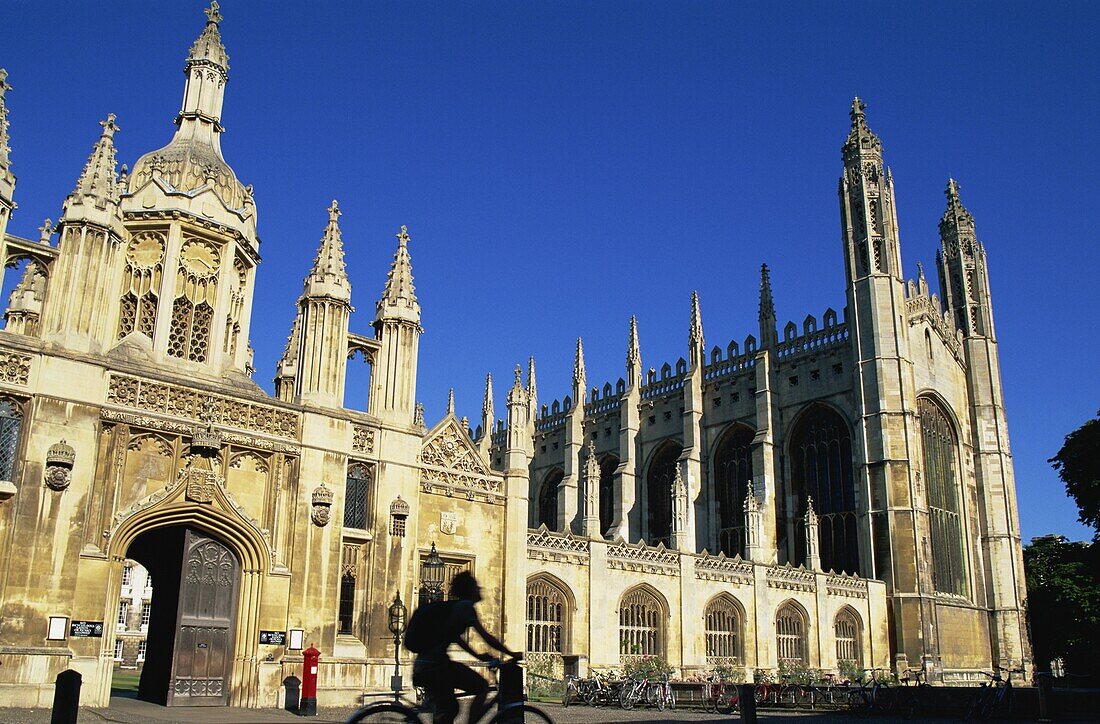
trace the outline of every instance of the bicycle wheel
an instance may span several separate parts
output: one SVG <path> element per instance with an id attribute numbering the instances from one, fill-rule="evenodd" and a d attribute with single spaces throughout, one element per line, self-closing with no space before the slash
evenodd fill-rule
<path id="1" fill-rule="evenodd" d="M 795 692 L 795 705 L 800 708 L 813 709 L 815 702 L 815 693 L 813 687 L 808 685 L 800 685 Z"/>
<path id="2" fill-rule="evenodd" d="M 676 708 L 676 701 L 675 694 L 670 685 L 666 688 L 667 698 L 667 705 L 668 709 L 673 710 Z"/>
<path id="3" fill-rule="evenodd" d="M 547 714 L 541 710 L 531 705 L 517 703 L 496 714 L 489 722 L 489 724 L 520 724 L 526 722 L 541 722 L 545 724 L 555 724 L 552 718 Z"/>
<path id="4" fill-rule="evenodd" d="M 384 702 L 371 705 L 354 713 L 351 717 L 347 719 L 346 724 L 421 724 L 421 721 L 413 709 L 391 702 Z"/>
<path id="5" fill-rule="evenodd" d="M 715 690 L 712 684 L 703 684 L 701 698 L 701 706 L 704 712 L 713 713 L 716 711 L 716 699 Z"/>
<path id="6" fill-rule="evenodd" d="M 723 692 L 716 704 L 717 713 L 725 715 L 730 715 L 739 710 L 739 695 L 736 689 L 735 690 Z"/>
<path id="7" fill-rule="evenodd" d="M 567 707 L 577 698 L 577 694 L 571 682 L 569 682 L 563 687 L 562 700 L 562 706 Z"/>
<path id="8" fill-rule="evenodd" d="M 848 696 L 848 707 L 850 711 L 860 717 L 865 717 L 869 714 L 870 708 L 870 700 L 868 691 L 861 688 L 850 689 Z"/>

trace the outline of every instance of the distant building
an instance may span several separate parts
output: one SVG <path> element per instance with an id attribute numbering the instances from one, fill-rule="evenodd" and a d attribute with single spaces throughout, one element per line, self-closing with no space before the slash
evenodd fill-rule
<path id="1" fill-rule="evenodd" d="M 185 61 L 183 98 L 172 141 L 118 170 L 113 139 L 120 128 L 109 115 L 56 225 L 44 223 L 40 240 L 7 234 L 16 184 L 9 159 L 4 74 L 0 70 L 0 232 L 4 262 L 20 273 L 0 330 L 0 541 L 0 705 L 49 706 L 55 674 L 69 667 L 83 674 L 82 703 L 106 704 L 114 667 L 142 664 L 141 696 L 168 704 L 276 706 L 284 677 L 301 674 L 303 646 L 320 649 L 319 682 L 327 704 L 350 703 L 388 686 L 393 654 L 387 610 L 396 595 L 413 609 L 431 549 L 437 548 L 447 575 L 472 569 L 483 584 L 482 620 L 512 647 L 577 668 L 617 666 L 636 656 L 662 655 L 682 674 L 721 664 L 752 668 L 924 667 L 948 679 L 974 676 L 993 665 L 1030 666 L 1019 527 L 984 246 L 952 180 L 940 229 L 939 295 L 924 278 L 904 280 L 892 179 L 858 98 L 852 107 L 839 190 L 847 307 L 779 327 L 766 268 L 760 277 L 758 329 L 740 341 L 707 346 L 698 297 L 686 308 L 687 356 L 647 369 L 636 323 L 630 322 L 623 378 L 591 387 L 579 341 L 572 386 L 565 398 L 540 407 L 533 361 L 510 382 L 504 419 L 497 421 L 490 379 L 477 433 L 449 407 L 429 429 L 415 396 L 421 309 L 413 287 L 409 232 L 402 226 L 381 294 L 366 318 L 353 315 L 337 202 L 330 204 L 270 396 L 254 382 L 249 334 L 260 249 L 253 187 L 240 182 L 220 152 L 222 106 L 229 67 L 216 3 Z M 349 359 L 370 361 L 368 410 L 344 408 Z M 731 263 L 728 250 L 716 249 L 707 263 Z"/>

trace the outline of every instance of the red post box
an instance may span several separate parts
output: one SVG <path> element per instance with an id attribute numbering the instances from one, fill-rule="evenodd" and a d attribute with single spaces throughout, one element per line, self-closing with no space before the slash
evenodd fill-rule
<path id="1" fill-rule="evenodd" d="M 312 645 L 303 652 L 304 663 L 302 681 L 302 695 L 299 712 L 303 716 L 317 716 L 317 688 L 318 666 L 320 651 Z"/>

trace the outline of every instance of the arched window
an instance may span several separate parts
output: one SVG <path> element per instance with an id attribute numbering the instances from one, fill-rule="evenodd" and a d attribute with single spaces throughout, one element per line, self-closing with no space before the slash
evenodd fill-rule
<path id="1" fill-rule="evenodd" d="M 705 613 L 705 635 L 707 663 L 712 665 L 721 663 L 738 664 L 741 660 L 741 646 L 742 640 L 741 623 L 742 619 L 739 608 L 729 595 L 722 595 L 712 601 L 707 607 Z"/>
<path id="2" fill-rule="evenodd" d="M 728 430 L 722 437 L 714 454 L 715 498 L 718 505 L 718 550 L 729 556 L 744 555 L 745 524 L 744 505 L 747 493 L 751 489 L 753 473 L 751 445 L 756 433 L 745 425 L 736 425 Z"/>
<path id="3" fill-rule="evenodd" d="M 551 653 L 560 654 L 565 651 L 566 643 L 568 607 L 566 595 L 558 586 L 543 578 L 537 578 L 528 582 L 526 603 L 527 607 L 526 622 L 527 641 L 526 653 Z"/>
<path id="4" fill-rule="evenodd" d="M 349 528 L 366 529 L 368 525 L 369 500 L 371 481 L 371 475 L 367 466 L 361 463 L 353 463 L 348 466 L 347 472 L 344 505 L 344 527 Z"/>
<path id="5" fill-rule="evenodd" d="M 209 341 L 217 297 L 218 278 L 221 262 L 218 250 L 211 245 L 197 239 L 188 239 L 183 242 L 180 256 L 167 350 L 169 355 L 197 362 L 205 362 L 209 352 Z"/>
<path id="6" fill-rule="evenodd" d="M 636 588 L 624 595 L 619 608 L 620 626 L 620 654 L 623 659 L 646 656 L 659 656 L 664 654 L 663 627 L 664 614 L 662 606 L 656 597 L 645 588 Z"/>
<path id="7" fill-rule="evenodd" d="M 671 538 L 672 496 L 672 484 L 678 459 L 683 449 L 677 444 L 670 443 L 661 447 L 654 455 L 651 461 L 647 477 L 647 498 L 646 505 L 648 540 L 650 545 L 664 544 L 668 546 Z"/>
<path id="8" fill-rule="evenodd" d="M 789 558 L 796 563 L 805 562 L 806 553 L 804 519 L 807 497 L 812 497 L 819 522 L 819 550 L 823 570 L 860 574 L 857 531 L 858 521 L 850 433 L 847 423 L 834 411 L 823 405 L 814 405 L 800 418 L 790 438 L 791 477 L 796 509 L 787 521 L 793 528 L 794 549 Z"/>
<path id="9" fill-rule="evenodd" d="M 557 531 L 558 511 L 558 496 L 559 486 L 564 477 L 562 470 L 555 469 L 548 474 L 543 483 L 538 495 L 538 518 L 535 522 L 535 526 L 544 525 L 551 531 Z"/>
<path id="10" fill-rule="evenodd" d="M 599 485 L 600 505 L 600 534 L 606 537 L 614 521 L 615 501 L 614 474 L 619 462 L 617 458 L 608 456 L 600 463 L 600 481 Z"/>
<path id="11" fill-rule="evenodd" d="M 776 631 L 778 658 L 779 662 L 795 665 L 807 665 L 806 650 L 806 639 L 807 629 L 806 618 L 795 604 L 788 602 L 777 611 L 776 618 Z"/>
<path id="12" fill-rule="evenodd" d="M 850 609 L 846 608 L 837 613 L 834 623 L 834 631 L 836 643 L 837 659 L 838 665 L 845 664 L 860 666 L 862 662 L 861 629 L 858 616 Z"/>
<path id="13" fill-rule="evenodd" d="M 922 440 L 924 470 L 931 532 L 931 548 L 933 563 L 933 586 L 937 591 L 965 596 L 968 592 L 965 540 L 957 468 L 957 449 L 954 429 L 943 410 L 931 399 L 922 397 L 917 400 Z"/>
<path id="14" fill-rule="evenodd" d="M 22 421 L 22 412 L 19 405 L 12 400 L 0 399 L 0 480 L 12 482 L 15 472 Z"/>
<path id="15" fill-rule="evenodd" d="M 349 572 L 342 575 L 340 584 L 338 608 L 338 634 L 353 634 L 354 603 L 356 580 L 354 575 Z"/>

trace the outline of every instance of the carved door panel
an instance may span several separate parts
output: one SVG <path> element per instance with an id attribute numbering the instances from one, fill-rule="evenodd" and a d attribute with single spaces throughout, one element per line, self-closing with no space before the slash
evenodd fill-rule
<path id="1" fill-rule="evenodd" d="M 240 565 L 233 553 L 224 545 L 211 537 L 193 530 L 186 530 L 173 663 L 167 704 L 177 706 L 225 706 L 228 702 L 228 691 L 232 665 L 232 650 L 237 592 L 240 575 Z"/>

